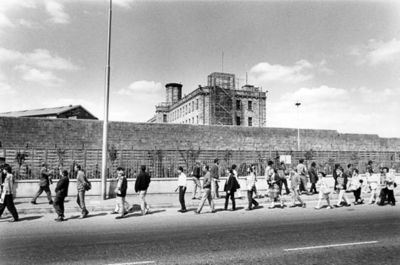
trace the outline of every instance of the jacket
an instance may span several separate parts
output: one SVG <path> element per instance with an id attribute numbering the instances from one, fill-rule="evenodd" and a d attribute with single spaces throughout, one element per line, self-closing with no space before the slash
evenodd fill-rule
<path id="1" fill-rule="evenodd" d="M 12 174 L 8 173 L 7 172 L 5 179 L 4 178 L 3 189 L 3 193 L 7 194 L 5 195 L 13 194 L 13 190 L 14 178 Z"/>
<path id="2" fill-rule="evenodd" d="M 337 179 L 337 183 L 336 188 L 342 190 L 346 190 L 347 186 L 347 183 L 348 179 L 346 174 L 342 173 L 341 175 L 338 175 Z"/>
<path id="3" fill-rule="evenodd" d="M 211 179 L 210 172 L 208 172 L 204 175 L 203 188 L 204 189 L 211 189 Z"/>
<path id="4" fill-rule="evenodd" d="M 213 165 L 210 170 L 210 172 L 211 178 L 215 179 L 219 179 L 219 167 L 217 165 Z"/>
<path id="5" fill-rule="evenodd" d="M 58 182 L 56 188 L 55 187 L 56 196 L 59 197 L 64 197 L 64 198 L 68 196 L 69 180 L 70 179 L 66 176 L 63 176 Z"/>
<path id="6" fill-rule="evenodd" d="M 50 185 L 50 174 L 46 168 L 44 166 L 40 171 L 40 179 L 39 184 L 41 187 L 45 187 Z"/>
<path id="7" fill-rule="evenodd" d="M 77 190 L 80 191 L 86 191 L 85 186 L 85 184 L 89 182 L 86 177 L 83 171 L 81 170 L 79 170 L 77 174 Z"/>
<path id="8" fill-rule="evenodd" d="M 256 182 L 256 177 L 254 173 L 252 172 L 247 176 L 246 180 L 247 190 L 249 191 L 253 190 L 254 186 L 255 188 Z"/>
<path id="9" fill-rule="evenodd" d="M 143 191 L 147 190 L 151 181 L 150 176 L 147 172 L 143 171 L 141 171 L 137 177 L 136 179 L 135 186 L 135 192 Z"/>
<path id="10" fill-rule="evenodd" d="M 226 192 L 230 191 L 229 192 L 233 193 L 237 191 L 240 187 L 240 186 L 235 176 L 233 175 L 231 175 L 228 179 L 225 184 L 224 191 Z"/>
<path id="11" fill-rule="evenodd" d="M 127 180 L 125 176 L 120 176 L 118 179 L 116 191 L 116 196 L 121 197 L 126 197 L 127 189 Z"/>
<path id="12" fill-rule="evenodd" d="M 310 167 L 309 174 L 310 178 L 310 182 L 313 183 L 317 183 L 318 179 L 317 171 L 315 167 Z"/>

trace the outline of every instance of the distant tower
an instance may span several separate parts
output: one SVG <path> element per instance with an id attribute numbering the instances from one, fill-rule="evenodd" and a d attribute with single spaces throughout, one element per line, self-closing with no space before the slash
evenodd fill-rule
<path id="1" fill-rule="evenodd" d="M 230 89 L 234 90 L 235 88 L 235 76 L 234 74 L 224 73 L 220 73 L 216 72 L 209 75 L 208 76 L 208 86 L 218 86 L 225 89 Z"/>
<path id="2" fill-rule="evenodd" d="M 182 85 L 178 83 L 169 83 L 165 85 L 166 89 L 166 102 L 171 105 L 181 100 L 182 96 Z"/>

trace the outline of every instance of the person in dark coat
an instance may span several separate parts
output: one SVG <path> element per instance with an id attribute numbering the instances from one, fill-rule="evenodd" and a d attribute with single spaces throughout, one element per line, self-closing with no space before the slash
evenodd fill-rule
<path id="1" fill-rule="evenodd" d="M 316 184 L 318 180 L 318 175 L 316 167 L 316 163 L 314 162 L 312 162 L 309 171 L 310 180 L 311 184 L 310 193 L 312 194 L 316 194 L 318 193 L 316 189 Z"/>
<path id="2" fill-rule="evenodd" d="M 54 207 L 58 216 L 59 217 L 54 220 L 58 222 L 64 221 L 65 216 L 64 215 L 64 203 L 65 199 L 68 195 L 69 181 L 68 175 L 68 171 L 64 170 L 63 172 L 62 170 L 62 176 L 58 182 L 56 187 L 55 190 L 56 195 L 54 201 Z"/>
<path id="3" fill-rule="evenodd" d="M 226 192 L 225 201 L 225 208 L 223 209 L 227 210 L 228 205 L 229 201 L 229 198 L 231 198 L 232 204 L 232 211 L 234 211 L 236 210 L 235 199 L 235 193 L 240 187 L 240 186 L 236 178 L 232 169 L 230 170 L 226 170 L 226 175 L 227 173 L 228 178 L 225 185 L 224 190 Z"/>
<path id="4" fill-rule="evenodd" d="M 46 192 L 49 204 L 53 204 L 53 202 L 50 189 L 50 184 L 52 184 L 51 177 L 52 173 L 47 169 L 47 164 L 45 163 L 43 163 L 40 171 L 39 190 L 31 201 L 32 204 L 36 204 L 37 197 L 38 198 L 43 192 L 44 191 Z"/>
<path id="5" fill-rule="evenodd" d="M 135 186 L 135 193 L 139 193 L 139 197 L 141 202 L 141 207 L 142 215 L 144 215 L 148 213 L 149 212 L 149 208 L 146 201 L 145 197 L 146 197 L 147 190 L 151 181 L 150 176 L 146 171 L 146 167 L 147 166 L 143 165 L 141 167 L 141 171 L 137 177 L 136 179 Z"/>

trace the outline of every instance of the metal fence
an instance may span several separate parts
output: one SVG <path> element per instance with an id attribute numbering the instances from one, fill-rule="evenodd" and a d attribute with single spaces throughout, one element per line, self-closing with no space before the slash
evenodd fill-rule
<path id="1" fill-rule="evenodd" d="M 237 164 L 239 175 L 246 175 L 246 170 L 249 165 L 255 165 L 258 169 L 258 174 L 263 176 L 265 165 L 269 159 L 278 162 L 282 156 L 290 156 L 292 165 L 296 165 L 301 157 L 309 164 L 315 160 L 320 170 L 324 170 L 328 174 L 332 173 L 332 169 L 337 162 L 343 166 L 351 163 L 364 173 L 367 161 L 372 160 L 376 169 L 383 165 L 400 171 L 400 152 L 360 151 L 356 152 L 352 151 L 296 151 L 256 150 L 252 151 L 238 150 L 204 150 L 198 149 L 176 150 L 117 150 L 112 147 L 108 150 L 108 173 L 108 177 L 114 177 L 117 166 L 124 166 L 128 178 L 134 177 L 139 170 L 141 165 L 145 165 L 152 177 L 161 178 L 175 177 L 177 168 L 181 166 L 189 173 L 197 160 L 205 164 L 212 165 L 215 158 L 219 158 L 221 169 L 229 168 L 233 164 Z M 81 165 L 89 178 L 100 178 L 101 172 L 101 149 L 74 150 L 60 149 L 3 149 L 5 162 L 11 165 L 18 179 L 38 179 L 41 163 L 47 163 L 50 169 L 57 173 L 61 169 L 69 170 L 71 179 L 75 177 L 71 172 L 75 164 Z M 56 179 L 58 174 L 54 174 Z"/>

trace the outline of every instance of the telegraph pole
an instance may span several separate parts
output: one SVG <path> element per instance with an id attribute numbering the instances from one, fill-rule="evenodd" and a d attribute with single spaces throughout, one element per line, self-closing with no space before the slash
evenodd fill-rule
<path id="1" fill-rule="evenodd" d="M 104 113 L 103 132 L 102 155 L 102 160 L 101 183 L 101 196 L 104 201 L 106 198 L 107 172 L 107 155 L 108 147 L 107 149 L 108 143 L 108 128 L 109 106 L 109 101 L 110 79 L 110 67 L 111 45 L 111 31 L 112 9 L 112 0 L 110 0 L 109 5 L 108 23 L 107 46 L 107 54 L 106 77 L 106 81 L 104 99 Z"/>

